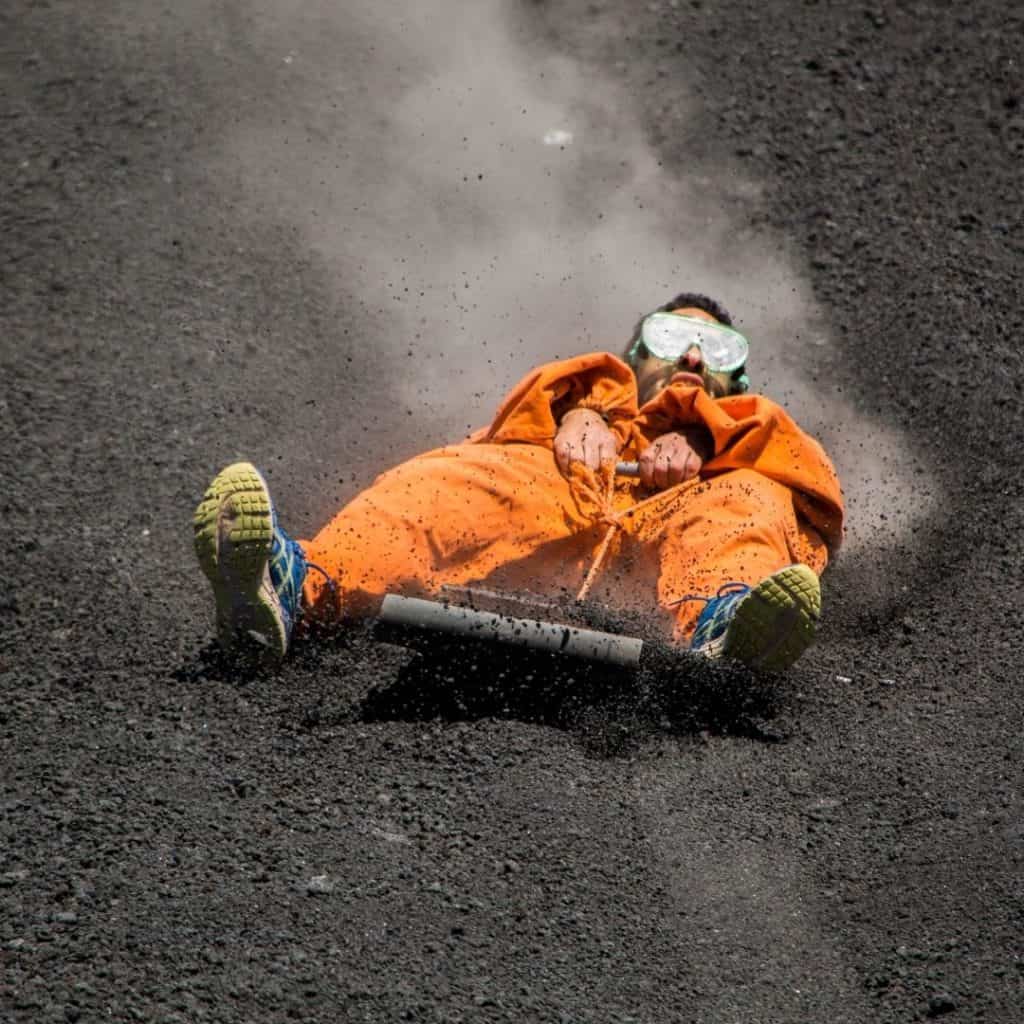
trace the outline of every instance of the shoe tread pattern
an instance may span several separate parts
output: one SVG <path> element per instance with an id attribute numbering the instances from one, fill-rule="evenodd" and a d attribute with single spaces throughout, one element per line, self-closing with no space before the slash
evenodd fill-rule
<path id="1" fill-rule="evenodd" d="M 723 654 L 752 666 L 772 671 L 780 671 L 789 667 L 801 656 L 814 639 L 821 610 L 821 592 L 818 577 L 809 567 L 797 564 L 785 568 L 768 577 L 752 589 L 740 603 L 724 639 Z"/>
<path id="2" fill-rule="evenodd" d="M 222 646 L 233 653 L 242 654 L 250 650 L 255 658 L 265 655 L 282 656 L 287 645 L 278 599 L 269 581 L 268 563 L 273 542 L 273 519 L 270 495 L 263 477 L 251 463 L 242 462 L 228 466 L 213 479 L 196 509 L 193 518 L 195 549 L 202 570 L 212 585 L 217 608 L 217 627 Z"/>

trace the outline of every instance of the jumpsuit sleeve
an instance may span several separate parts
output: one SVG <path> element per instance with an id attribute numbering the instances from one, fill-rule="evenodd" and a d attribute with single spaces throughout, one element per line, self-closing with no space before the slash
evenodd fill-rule
<path id="1" fill-rule="evenodd" d="M 503 401 L 489 427 L 473 435 L 469 440 L 479 443 L 528 443 L 551 447 L 562 416 L 572 408 L 590 408 L 600 413 L 623 441 L 627 435 L 630 422 L 637 413 L 635 378 L 628 365 L 609 353 L 597 352 L 539 366 L 523 378 Z"/>
<path id="2" fill-rule="evenodd" d="M 634 424 L 634 434 L 652 438 L 681 425 L 702 424 L 709 430 L 714 453 L 704 464 L 701 476 L 712 476 L 735 469 L 754 470 L 789 487 L 793 492 L 796 511 L 819 532 L 832 553 L 840 547 L 843 535 L 844 501 L 835 468 L 820 444 L 800 428 L 780 406 L 764 396 L 746 395 L 715 399 L 697 387 L 675 386 L 666 389 L 642 410 Z"/>

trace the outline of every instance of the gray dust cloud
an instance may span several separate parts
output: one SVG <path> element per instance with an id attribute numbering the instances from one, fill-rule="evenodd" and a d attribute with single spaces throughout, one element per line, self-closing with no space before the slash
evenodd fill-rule
<path id="1" fill-rule="evenodd" d="M 359 323 L 375 354 L 337 377 L 353 395 L 387 386 L 388 398 L 377 409 L 377 429 L 393 442 L 375 472 L 401 456 L 463 436 L 488 420 L 505 391 L 535 364 L 592 349 L 619 350 L 638 315 L 686 287 L 721 298 L 753 341 L 753 387 L 780 399 L 803 426 L 822 438 L 838 465 L 851 511 L 848 551 L 868 541 L 892 542 L 926 516 L 920 489 L 905 485 L 907 457 L 901 437 L 855 414 L 833 382 L 812 382 L 814 355 L 836 343 L 783 241 L 742 229 L 744 205 L 758 202 L 759 187 L 727 169 L 698 168 L 690 177 L 661 165 L 623 88 L 561 54 L 528 51 L 515 34 L 512 5 L 501 0 L 388 0 L 259 0 L 245 6 L 244 41 L 254 80 L 272 75 L 273 90 L 260 89 L 237 111 L 216 161 L 242 183 L 241 206 L 285 220 L 335 274 L 340 295 L 359 303 Z"/>

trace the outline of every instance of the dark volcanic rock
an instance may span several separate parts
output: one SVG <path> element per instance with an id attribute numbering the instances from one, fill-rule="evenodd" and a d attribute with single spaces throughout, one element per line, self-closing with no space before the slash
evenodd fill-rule
<path id="1" fill-rule="evenodd" d="M 0 1017 L 6 1020 L 401 1020 L 899 1022 L 947 1013 L 995 1022 L 1020 1020 L 1021 810 L 1021 439 L 1024 434 L 1021 10 L 1004 2 L 851 5 L 838 0 L 633 3 L 577 0 L 509 5 L 513 26 L 531 47 L 578 55 L 588 76 L 616 75 L 640 102 L 645 129 L 664 164 L 709 181 L 757 180 L 763 191 L 735 202 L 742 238 L 785 240 L 840 344 L 813 357 L 818 380 L 909 440 L 921 483 L 944 495 L 932 521 L 831 572 L 822 642 L 786 680 L 756 680 L 730 669 L 680 670 L 655 658 L 636 679 L 525 670 L 503 678 L 467 659 L 416 677 L 410 655 L 364 635 L 302 645 L 282 671 L 241 679 L 211 651 L 208 600 L 193 565 L 187 517 L 212 469 L 244 452 L 265 466 L 299 530 L 309 532 L 355 485 L 404 452 L 352 439 L 349 411 L 371 425 L 383 399 L 335 368 L 363 357 L 378 314 L 273 204 L 253 200 L 221 154 L 245 110 L 284 131 L 321 131 L 321 115 L 367 102 L 316 77 L 362 38 L 357 17 L 336 40 L 317 17 L 304 56 L 257 20 L 271 5 L 90 5 L 12 0 L 0 10 L 3 182 L 0 192 L 0 512 L 5 528 L 0 633 Z M 289 70 L 315 84 L 318 100 L 297 122 Z M 417 71 L 376 53 L 395 92 Z M 288 7 L 295 31 L 313 23 Z"/>

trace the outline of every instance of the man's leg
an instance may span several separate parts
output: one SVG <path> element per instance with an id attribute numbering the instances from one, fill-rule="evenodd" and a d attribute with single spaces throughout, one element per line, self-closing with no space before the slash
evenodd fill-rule
<path id="1" fill-rule="evenodd" d="M 800 656 L 813 639 L 820 610 L 819 576 L 828 561 L 827 549 L 819 534 L 797 518 L 790 489 L 750 470 L 727 473 L 692 488 L 665 524 L 660 547 L 659 604 L 675 614 L 674 640 L 713 656 L 723 655 L 771 669 L 785 668 Z"/>
<path id="2" fill-rule="evenodd" d="M 293 630 L 301 615 L 324 623 L 374 614 L 386 592 L 420 596 L 436 594 L 442 585 L 487 581 L 489 585 L 524 588 L 532 582 L 545 587 L 582 577 L 599 535 L 591 521 L 579 511 L 549 451 L 536 445 L 464 445 L 448 447 L 413 459 L 388 472 L 337 514 L 312 541 L 295 542 L 280 528 L 266 481 L 251 463 L 237 463 L 222 470 L 211 483 L 194 514 L 195 547 L 202 568 L 213 588 L 217 609 L 217 627 L 222 646 L 233 653 L 281 658 L 289 647 Z"/>
<path id="3" fill-rule="evenodd" d="M 443 584 L 460 585 L 485 580 L 501 586 L 503 568 L 528 565 L 545 584 L 558 583 L 561 570 L 582 573 L 599 535 L 573 502 L 568 484 L 558 471 L 550 451 L 539 446 L 461 444 L 419 456 L 386 473 L 337 514 L 313 539 L 302 543 L 308 560 L 322 567 L 333 584 L 333 590 L 321 576 L 310 574 L 305 581 L 304 604 L 317 619 L 374 615 L 385 593 L 398 592 L 408 596 L 435 596 Z M 523 574 L 506 582 L 523 584 Z"/>

